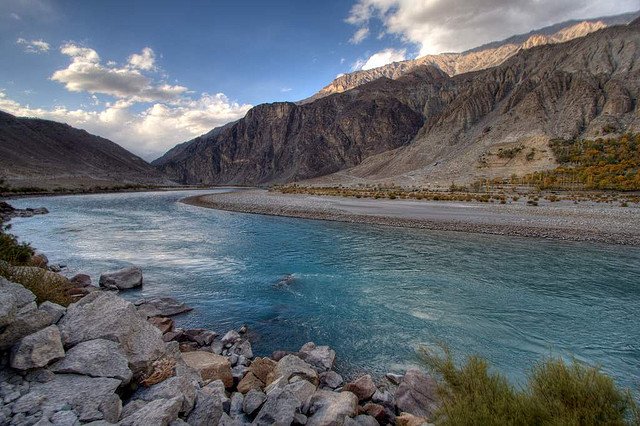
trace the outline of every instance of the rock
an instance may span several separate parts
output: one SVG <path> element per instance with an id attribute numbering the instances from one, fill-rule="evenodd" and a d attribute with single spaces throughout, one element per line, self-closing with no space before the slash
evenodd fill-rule
<path id="1" fill-rule="evenodd" d="M 173 331 L 171 331 L 164 333 L 162 338 L 164 342 L 169 342 L 173 340 L 178 341 L 182 335 L 184 331 L 176 329 Z"/>
<path id="2" fill-rule="evenodd" d="M 18 311 L 18 304 L 16 298 L 13 294 L 7 293 L 0 293 L 0 329 L 11 323 L 14 319 Z"/>
<path id="3" fill-rule="evenodd" d="M 177 397 L 181 402 L 180 412 L 187 414 L 191 411 L 194 405 L 196 397 L 196 385 L 184 377 L 176 377 L 174 376 L 147 388 L 139 388 L 131 398 L 149 402 L 159 399 L 171 400 Z"/>
<path id="4" fill-rule="evenodd" d="M 225 334 L 221 340 L 224 345 L 225 345 L 229 343 L 233 344 L 236 340 L 240 339 L 240 334 L 234 330 L 230 330 Z"/>
<path id="5" fill-rule="evenodd" d="M 40 330 L 54 323 L 55 317 L 49 312 L 44 309 L 38 309 L 19 312 L 14 319 L 0 334 L 0 351 L 8 349 L 24 337 Z M 30 304 L 24 305 L 29 306 Z"/>
<path id="6" fill-rule="evenodd" d="M 306 424 L 308 420 L 307 416 L 301 413 L 296 413 L 294 416 L 293 424 L 296 425 L 306 425 Z"/>
<path id="7" fill-rule="evenodd" d="M 57 323 L 60 319 L 66 312 L 66 308 L 62 306 L 49 301 L 45 301 L 40 305 L 39 309 L 49 313 L 52 317 L 53 323 Z"/>
<path id="8" fill-rule="evenodd" d="M 70 373 L 81 374 L 96 377 L 109 377 L 119 379 L 125 384 L 129 383 L 132 377 L 133 372 L 129 369 L 127 357 L 125 356 L 119 343 L 113 341 L 102 339 L 96 339 L 79 343 L 67 351 L 65 358 L 52 365 L 50 369 L 55 372 L 60 373 Z"/>
<path id="9" fill-rule="evenodd" d="M 371 398 L 372 402 L 382 405 L 389 409 L 394 410 L 395 408 L 395 400 L 393 395 L 387 390 L 377 390 Z"/>
<path id="10" fill-rule="evenodd" d="M 317 386 L 319 382 L 318 375 L 315 369 L 307 363 L 295 355 L 288 355 L 279 360 L 273 371 L 269 375 L 267 379 L 267 384 L 269 384 L 278 378 L 283 377 L 285 381 L 289 381 L 292 377 L 299 376 Z"/>
<path id="11" fill-rule="evenodd" d="M 301 412 L 305 412 L 304 408 L 308 407 L 310 399 L 314 394 L 317 388 L 318 387 L 309 382 L 305 380 L 299 380 L 292 383 L 285 385 L 283 389 L 291 392 L 300 402 L 300 406 L 299 408 Z"/>
<path id="12" fill-rule="evenodd" d="M 384 406 L 375 403 L 369 402 L 363 406 L 363 409 L 366 414 L 374 418 L 380 424 L 385 424 L 389 423 L 389 418 L 386 411 Z"/>
<path id="13" fill-rule="evenodd" d="M 239 356 L 243 356 L 246 358 L 253 358 L 253 354 L 250 342 L 247 340 L 237 340 L 230 349 L 230 352 Z"/>
<path id="14" fill-rule="evenodd" d="M 86 287 L 92 285 L 92 281 L 90 276 L 86 274 L 76 274 L 69 280 L 71 284 L 75 287 L 80 287 L 78 288 Z"/>
<path id="15" fill-rule="evenodd" d="M 143 278 L 141 268 L 134 266 L 132 266 L 110 272 L 104 273 L 100 276 L 99 283 L 100 286 L 111 290 L 124 290 L 142 286 Z"/>
<path id="16" fill-rule="evenodd" d="M 220 355 L 224 349 L 223 346 L 222 342 L 218 340 L 214 340 L 210 346 L 209 349 L 210 352 Z"/>
<path id="17" fill-rule="evenodd" d="M 373 417 L 370 415 L 362 414 L 357 416 L 353 419 L 353 423 L 354 425 L 363 426 L 377 426 L 380 424 L 387 424 L 385 423 L 380 423 Z"/>
<path id="18" fill-rule="evenodd" d="M 174 398 L 172 399 L 158 399 L 148 403 L 139 410 L 124 418 L 119 423 L 120 426 L 139 426 L 156 425 L 167 426 L 173 421 L 177 419 L 182 403 L 181 398 Z"/>
<path id="19" fill-rule="evenodd" d="M 262 407 L 257 414 L 253 424 L 258 426 L 277 425 L 288 425 L 292 424 L 295 415 L 301 402 L 289 391 L 282 389 L 276 389 L 267 395 L 267 399 Z"/>
<path id="20" fill-rule="evenodd" d="M 358 397 L 359 401 L 369 400 L 377 390 L 377 388 L 370 375 L 364 375 L 352 382 L 348 383 L 343 387 L 343 391 L 348 391 L 354 393 Z"/>
<path id="21" fill-rule="evenodd" d="M 250 371 L 240 380 L 237 387 L 238 391 L 244 394 L 248 392 L 253 389 L 254 390 L 261 390 L 265 387 L 265 383 L 260 380 Z"/>
<path id="22" fill-rule="evenodd" d="M 226 399 L 224 392 L 224 385 L 219 381 L 222 393 L 216 392 L 206 388 L 206 387 L 198 391 L 194 408 L 188 416 L 187 421 L 190 425 L 217 425 L 221 417 L 224 413 L 223 398 Z"/>
<path id="23" fill-rule="evenodd" d="M 64 350 L 61 339 L 60 332 L 57 326 L 53 325 L 25 337 L 12 349 L 10 364 L 12 368 L 23 370 L 31 369 L 45 366 L 50 362 L 65 356 Z"/>
<path id="24" fill-rule="evenodd" d="M 246 414 L 252 416 L 262 405 L 266 401 L 267 397 L 265 393 L 257 389 L 253 389 L 248 391 L 244 398 L 243 403 L 243 409 Z"/>
<path id="25" fill-rule="evenodd" d="M 218 423 L 218 426 L 242 426 L 245 424 L 241 419 L 233 418 L 228 415 L 225 413 L 223 413 Z"/>
<path id="26" fill-rule="evenodd" d="M 438 406 L 437 391 L 437 383 L 432 377 L 416 369 L 410 369 L 405 375 L 395 394 L 396 404 L 399 410 L 420 417 L 430 418 Z"/>
<path id="27" fill-rule="evenodd" d="M 387 373 L 385 376 L 386 379 L 390 382 L 395 385 L 399 385 L 402 382 L 403 376 L 401 375 L 391 373 Z"/>
<path id="28" fill-rule="evenodd" d="M 57 412 L 51 416 L 50 421 L 53 425 L 60 426 L 73 426 L 79 423 L 78 418 L 73 411 L 67 410 L 65 411 L 61 411 Z"/>
<path id="29" fill-rule="evenodd" d="M 181 338 L 195 343 L 199 346 L 206 346 L 211 345 L 217 335 L 216 333 L 205 329 L 188 329 L 183 331 Z"/>
<path id="30" fill-rule="evenodd" d="M 311 398 L 309 410 L 310 416 L 306 425 L 313 426 L 321 426 L 338 425 L 343 423 L 347 417 L 353 417 L 356 413 L 358 403 L 358 399 L 352 392 L 336 392 L 324 390 L 317 390 Z"/>
<path id="31" fill-rule="evenodd" d="M 233 376 L 235 380 L 239 382 L 245 375 L 248 370 L 248 367 L 240 364 L 232 368 L 232 376 Z"/>
<path id="32" fill-rule="evenodd" d="M 396 425 L 401 426 L 425 426 L 430 424 L 428 420 L 424 418 L 420 417 L 407 413 L 401 413 L 401 415 L 396 417 Z"/>
<path id="33" fill-rule="evenodd" d="M 86 296 L 78 302 L 70 305 L 65 316 L 59 322 L 64 344 L 70 347 L 84 341 L 99 339 L 113 340 L 119 342 L 134 374 L 145 371 L 152 363 L 167 352 L 160 331 L 141 317 L 137 312 L 133 304 L 110 292 L 95 292 Z"/>
<path id="34" fill-rule="evenodd" d="M 239 328 L 238 332 L 241 336 L 242 335 L 246 334 L 248 330 L 248 326 L 247 325 L 243 325 Z"/>
<path id="35" fill-rule="evenodd" d="M 163 341 L 164 339 L 164 335 L 173 331 L 175 326 L 175 324 L 173 320 L 169 318 L 165 317 L 152 317 L 147 320 L 160 330 L 163 335 Z M 171 340 L 173 339 L 168 339 Z"/>
<path id="36" fill-rule="evenodd" d="M 276 362 L 280 361 L 283 357 L 293 353 L 285 351 L 277 350 L 279 351 L 274 351 L 271 357 L 271 359 L 275 361 Z"/>
<path id="37" fill-rule="evenodd" d="M 179 346 L 181 352 L 191 352 L 196 351 L 200 349 L 200 346 L 195 342 L 181 342 L 180 341 Z"/>
<path id="38" fill-rule="evenodd" d="M 44 410 L 48 407 L 58 407 L 68 404 L 77 414 L 81 422 L 89 422 L 95 420 L 105 420 L 112 423 L 117 422 L 122 408 L 121 402 L 115 391 L 120 384 L 120 380 L 108 378 L 94 378 L 72 374 L 56 374 L 53 380 L 43 383 L 32 383 L 29 393 L 25 394 L 16 401 L 13 409 L 15 413 L 22 412 L 28 412 L 34 409 Z"/>
<path id="39" fill-rule="evenodd" d="M 335 359 L 335 351 L 328 346 L 316 346 L 314 342 L 309 342 L 302 346 L 299 352 L 299 357 L 314 367 L 319 371 L 327 371 L 332 369 Z"/>
<path id="40" fill-rule="evenodd" d="M 220 380 L 224 383 L 225 387 L 229 388 L 233 386 L 233 379 L 231 371 L 231 366 L 229 361 L 226 357 L 205 351 L 184 352 L 182 356 L 186 364 L 190 367 L 198 371 L 201 375 L 203 380 Z"/>
<path id="41" fill-rule="evenodd" d="M 163 317 L 172 316 L 191 311 L 194 309 L 171 297 L 158 297 L 160 298 L 142 299 L 134 302 L 138 310 L 142 315 L 146 315 L 148 317 L 162 316 Z"/>
<path id="42" fill-rule="evenodd" d="M 235 392 L 231 395 L 230 402 L 229 415 L 233 418 L 239 416 L 243 414 L 243 405 L 244 397 L 240 392 Z"/>
<path id="43" fill-rule="evenodd" d="M 15 297 L 16 301 L 17 308 L 21 308 L 24 306 L 36 301 L 35 295 L 30 291 L 21 285 L 9 281 L 2 277 L 0 277 L 0 293 L 7 294 L 11 294 Z"/>
<path id="44" fill-rule="evenodd" d="M 321 386 L 325 386 L 332 389 L 336 389 L 342 385 L 344 381 L 342 377 L 334 371 L 329 371 L 327 372 L 321 373 L 319 377 Z"/>
<path id="45" fill-rule="evenodd" d="M 269 374 L 273 372 L 276 366 L 276 362 L 270 359 L 265 357 L 266 358 L 256 358 L 251 364 L 248 370 L 256 376 L 259 380 L 266 384 Z"/>

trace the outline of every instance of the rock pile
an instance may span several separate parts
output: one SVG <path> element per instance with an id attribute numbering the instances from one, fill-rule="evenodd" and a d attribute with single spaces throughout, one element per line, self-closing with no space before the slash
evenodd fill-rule
<path id="1" fill-rule="evenodd" d="M 46 302 L 37 307 L 34 294 L 17 284 L 0 278 L 0 425 L 73 425 L 89 423 L 96 425 L 120 424 L 125 425 L 246 425 L 330 425 L 425 424 L 436 406 L 434 382 L 418 370 L 376 383 L 371 376 L 365 375 L 347 383 L 333 368 L 336 354 L 331 348 L 309 342 L 294 353 L 278 351 L 270 357 L 255 357 L 244 328 L 221 335 L 205 329 L 181 329 L 168 317 L 189 308 L 172 299 L 153 299 L 130 303 L 113 292 L 96 290 L 85 295 L 67 308 Z"/>

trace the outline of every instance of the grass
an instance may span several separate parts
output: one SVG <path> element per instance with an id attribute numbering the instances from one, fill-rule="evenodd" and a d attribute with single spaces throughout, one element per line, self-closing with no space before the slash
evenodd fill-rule
<path id="1" fill-rule="evenodd" d="M 538 363 L 530 370 L 526 384 L 520 388 L 515 387 L 501 374 L 491 370 L 486 360 L 476 356 L 470 356 L 462 366 L 455 365 L 451 351 L 443 346 L 444 356 L 424 349 L 420 352 L 423 360 L 439 379 L 438 391 L 442 403 L 434 418 L 436 424 L 449 425 L 632 425 L 640 424 L 638 408 L 629 391 L 618 389 L 613 380 L 598 369 L 574 361 L 569 365 L 561 359 L 549 358 Z"/>
<path id="2" fill-rule="evenodd" d="M 25 243 L 19 243 L 16 238 L 12 235 L 0 230 L 0 260 L 7 262 L 12 265 L 20 266 L 23 265 L 28 265 L 32 256 L 33 256 L 34 252 L 30 245 Z"/>

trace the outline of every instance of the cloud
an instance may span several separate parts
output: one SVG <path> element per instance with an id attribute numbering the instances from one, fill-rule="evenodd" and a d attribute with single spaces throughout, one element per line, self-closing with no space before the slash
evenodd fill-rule
<path id="1" fill-rule="evenodd" d="M 357 44 L 361 43 L 369 34 L 369 30 L 368 27 L 361 27 L 355 32 L 349 41 L 352 44 Z"/>
<path id="2" fill-rule="evenodd" d="M 10 15 L 11 18 L 15 20 L 21 20 L 21 19 L 20 15 L 14 12 L 11 12 Z"/>
<path id="3" fill-rule="evenodd" d="M 292 88 L 290 87 L 283 87 L 279 90 L 284 93 L 292 91 Z"/>
<path id="4" fill-rule="evenodd" d="M 461 51 L 492 41 L 503 39 L 514 34 L 527 32 L 532 29 L 571 19 L 603 16 L 637 10 L 637 0 L 565 0 L 561 1 L 553 0 L 404 0 L 357 0 L 345 21 L 361 28 L 367 27 L 372 20 L 379 20 L 383 25 L 386 33 L 398 36 L 406 42 L 417 45 L 420 49 L 420 55 L 450 51 Z"/>
<path id="5" fill-rule="evenodd" d="M 123 67 L 115 65 L 103 65 L 97 52 L 93 49 L 69 43 L 62 46 L 60 51 L 71 58 L 71 63 L 64 69 L 55 71 L 51 77 L 51 80 L 64 84 L 67 90 L 74 92 L 87 92 L 91 94 L 104 94 L 120 98 L 126 98 L 141 102 L 153 102 L 157 101 L 170 102 L 178 102 L 188 89 L 184 86 L 153 82 L 150 78 L 140 72 L 154 67 L 155 58 L 152 49 L 144 48 L 141 55 L 135 54 L 130 56 L 128 65 Z"/>
<path id="6" fill-rule="evenodd" d="M 27 40 L 23 38 L 18 38 L 15 43 L 22 46 L 25 52 L 35 54 L 44 53 L 49 52 L 50 48 L 50 44 L 41 39 L 37 40 Z"/>
<path id="7" fill-rule="evenodd" d="M 140 112 L 133 112 L 133 101 L 120 100 L 107 105 L 102 110 L 70 109 L 60 106 L 51 109 L 33 108 L 21 104 L 7 97 L 6 93 L 0 89 L 0 110 L 19 116 L 38 117 L 63 122 L 109 139 L 149 160 L 156 158 L 178 143 L 205 133 L 214 128 L 243 117 L 252 106 L 231 101 L 223 93 L 214 94 L 202 93 L 198 99 L 186 100 L 180 105 L 170 105 L 156 103 Z"/>
<path id="8" fill-rule="evenodd" d="M 406 49 L 397 49 L 387 48 L 372 55 L 367 59 L 359 59 L 353 64 L 351 69 L 352 71 L 373 69 L 390 63 L 406 60 Z"/>

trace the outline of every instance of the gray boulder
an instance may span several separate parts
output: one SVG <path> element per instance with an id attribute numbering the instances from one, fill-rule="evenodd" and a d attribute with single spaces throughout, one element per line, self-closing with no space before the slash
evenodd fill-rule
<path id="1" fill-rule="evenodd" d="M 46 309 L 40 308 L 25 311 L 19 312 L 14 319 L 0 334 L 0 351 L 8 349 L 19 341 L 24 337 L 53 324 L 56 317 Z M 23 306 L 30 306 L 31 302 Z"/>
<path id="2" fill-rule="evenodd" d="M 142 272 L 140 268 L 136 266 L 132 266 L 113 271 L 104 273 L 100 276 L 99 283 L 100 287 L 112 290 L 125 290 L 141 286 L 143 281 Z"/>
<path id="3" fill-rule="evenodd" d="M 4 278 L 0 276 L 0 293 L 5 294 L 11 294 L 15 297 L 16 301 L 17 307 L 20 308 L 33 302 L 35 302 L 36 298 L 34 294 L 23 286 L 19 284 L 11 282 Z"/>
<path id="4" fill-rule="evenodd" d="M 291 424 L 301 404 L 299 400 L 290 391 L 279 388 L 276 388 L 267 395 L 267 399 L 254 420 L 253 424 L 261 426 L 274 425 L 278 425 L 282 426 Z"/>
<path id="5" fill-rule="evenodd" d="M 314 394 L 317 388 L 318 387 L 309 382 L 305 380 L 296 380 L 297 378 L 292 379 L 292 383 L 287 384 L 282 389 L 287 390 L 293 394 L 300 402 L 299 408 L 301 412 L 306 412 L 306 408 L 308 408 L 310 399 Z"/>
<path id="6" fill-rule="evenodd" d="M 194 405 L 196 397 L 196 385 L 185 377 L 181 376 L 174 376 L 147 388 L 139 388 L 132 397 L 133 400 L 137 399 L 149 402 L 158 399 L 164 399 L 168 400 L 178 398 L 182 401 L 180 412 L 187 414 L 191 411 Z"/>
<path id="7" fill-rule="evenodd" d="M 193 309 L 182 302 L 170 297 L 158 297 L 160 298 L 142 299 L 134 302 L 139 312 L 147 317 L 154 317 L 158 316 L 167 317 L 191 311 Z"/>
<path id="8" fill-rule="evenodd" d="M 230 353 L 238 355 L 238 357 L 242 356 L 248 359 L 253 358 L 253 354 L 251 345 L 249 341 L 244 339 L 241 339 L 236 341 L 230 349 Z"/>
<path id="9" fill-rule="evenodd" d="M 107 377 L 119 379 L 125 384 L 129 383 L 132 377 L 132 371 L 129 369 L 127 357 L 125 356 L 119 343 L 113 341 L 102 339 L 95 339 L 79 343 L 67 351 L 65 358 L 57 362 L 50 367 L 51 370 L 58 373 L 70 373 L 81 374 L 93 377 Z"/>
<path id="10" fill-rule="evenodd" d="M 178 418 L 179 411 L 182 405 L 180 398 L 174 398 L 172 399 L 158 399 L 148 403 L 138 410 L 124 418 L 118 424 L 122 426 L 143 426 L 152 425 L 167 426 L 172 422 Z"/>
<path id="11" fill-rule="evenodd" d="M 395 401 L 399 411 L 404 412 L 420 417 L 431 418 L 438 406 L 437 389 L 437 382 L 430 376 L 417 369 L 411 369 L 405 374 L 403 379 L 395 394 Z"/>
<path id="12" fill-rule="evenodd" d="M 166 353 L 165 344 L 162 339 L 161 333 L 156 327 L 149 323 L 138 314 L 133 304 L 109 292 L 95 292 L 86 296 L 78 302 L 70 305 L 65 316 L 59 322 L 64 344 L 69 347 L 85 341 L 97 339 L 113 340 L 119 342 L 122 349 L 129 362 L 130 367 L 135 373 L 144 371 L 151 363 Z"/>
<path id="13" fill-rule="evenodd" d="M 233 330 L 230 330 L 223 336 L 221 340 L 224 345 L 229 344 L 233 344 L 236 340 L 240 339 L 240 335 L 237 331 Z"/>
<path id="14" fill-rule="evenodd" d="M 62 306 L 49 301 L 46 301 L 41 304 L 39 308 L 44 311 L 49 313 L 53 319 L 53 323 L 57 323 L 64 314 L 66 312 L 66 308 Z"/>
<path id="15" fill-rule="evenodd" d="M 344 391 L 349 391 L 353 393 L 357 396 L 360 401 L 369 400 L 377 390 L 377 388 L 370 375 L 364 375 L 355 380 L 351 382 L 346 384 L 343 388 Z"/>
<path id="16" fill-rule="evenodd" d="M 342 377 L 334 371 L 328 371 L 320 374 L 320 382 L 321 386 L 324 386 L 332 389 L 336 389 L 342 385 L 344 381 Z"/>
<path id="17" fill-rule="evenodd" d="M 344 423 L 346 418 L 355 416 L 357 412 L 358 399 L 352 392 L 336 392 L 324 390 L 317 390 L 315 394 L 311 398 L 309 410 L 310 416 L 306 424 L 310 426 L 320 426 L 339 425 Z"/>
<path id="18" fill-rule="evenodd" d="M 252 389 L 244 396 L 243 405 L 243 411 L 248 415 L 252 416 L 262 405 L 266 401 L 267 397 L 265 393 L 261 391 L 256 389 Z"/>
<path id="19" fill-rule="evenodd" d="M 317 346 L 312 342 L 308 342 L 300 349 L 298 354 L 300 358 L 314 367 L 321 372 L 331 370 L 333 367 L 335 360 L 336 353 L 328 346 Z"/>
<path id="20" fill-rule="evenodd" d="M 318 374 L 313 367 L 295 355 L 286 355 L 277 363 L 275 368 L 269 375 L 268 382 L 270 383 L 281 377 L 286 381 L 288 381 L 293 377 L 298 376 L 318 386 L 319 381 Z"/>
<path id="21" fill-rule="evenodd" d="M 58 411 L 58 408 L 67 404 L 76 412 L 81 422 L 88 422 L 96 420 L 105 420 L 112 423 L 117 422 L 123 405 L 115 392 L 120 384 L 120 380 L 108 378 L 93 378 L 85 376 L 70 374 L 56 374 L 53 380 L 43 383 L 32 383 L 29 392 L 18 399 L 14 404 L 13 413 L 26 413 L 35 410 L 48 410 Z"/>
<path id="22" fill-rule="evenodd" d="M 243 404 L 244 398 L 243 394 L 238 392 L 234 392 L 231 396 L 230 401 L 229 415 L 233 418 L 238 417 L 243 415 Z"/>
<path id="23" fill-rule="evenodd" d="M 9 293 L 0 293 L 0 328 L 4 327 L 12 322 L 18 312 L 18 304 L 15 296 Z"/>
<path id="24" fill-rule="evenodd" d="M 224 388 L 224 384 L 220 381 L 215 381 L 197 391 L 197 394 L 194 408 L 190 413 L 187 419 L 187 423 L 191 425 L 215 425 L 219 423 L 221 417 L 224 413 L 225 409 L 225 402 L 228 410 L 230 405 L 229 400 L 226 396 Z"/>
<path id="25" fill-rule="evenodd" d="M 12 348 L 10 364 L 12 368 L 23 370 L 44 367 L 52 361 L 64 357 L 65 354 L 61 339 L 60 332 L 57 326 L 52 325 L 25 337 L 16 345 Z"/>

